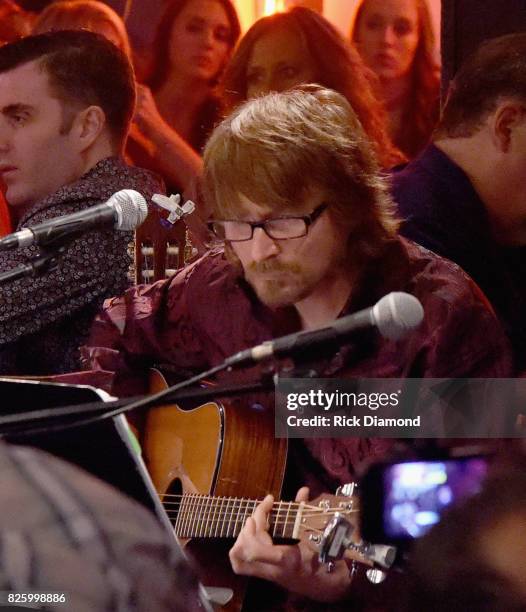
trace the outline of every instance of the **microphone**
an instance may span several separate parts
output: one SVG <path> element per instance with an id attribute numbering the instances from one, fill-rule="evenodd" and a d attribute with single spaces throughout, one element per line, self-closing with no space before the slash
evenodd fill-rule
<path id="1" fill-rule="evenodd" d="M 0 250 L 8 250 L 35 244 L 42 246 L 48 245 L 65 237 L 90 230 L 94 228 L 109 226 L 113 225 L 115 229 L 126 231 L 134 229 L 144 221 L 148 212 L 146 201 L 140 193 L 129 188 L 115 193 L 104 203 L 73 213 L 45 221 L 32 227 L 24 228 L 0 239 Z"/>
<path id="2" fill-rule="evenodd" d="M 230 367 L 256 363 L 272 356 L 284 356 L 309 349 L 315 346 L 330 344 L 343 340 L 357 330 L 372 327 L 376 327 L 382 336 L 391 340 L 398 340 L 420 324 L 424 315 L 423 307 L 417 298 L 407 293 L 401 292 L 392 292 L 383 297 L 373 306 L 336 320 L 328 326 L 319 329 L 302 331 L 268 341 L 249 349 L 238 352 L 225 360 L 225 365 Z"/>

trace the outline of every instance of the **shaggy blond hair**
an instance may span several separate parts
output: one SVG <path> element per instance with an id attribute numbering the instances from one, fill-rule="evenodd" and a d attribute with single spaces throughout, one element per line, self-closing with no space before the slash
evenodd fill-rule
<path id="1" fill-rule="evenodd" d="M 215 129 L 204 151 L 203 194 L 208 205 L 215 209 L 215 217 L 221 219 L 236 218 L 240 204 L 240 194 L 260 205 L 270 205 L 278 211 L 286 206 L 293 209 L 296 202 L 300 205 L 309 188 L 323 188 L 328 194 L 327 202 L 336 221 L 349 226 L 355 254 L 358 241 L 363 256 L 370 258 L 397 234 L 398 223 L 385 179 L 381 174 L 372 146 L 351 106 L 341 94 L 317 85 L 305 85 L 283 93 L 273 93 L 247 102 L 236 110 Z"/>

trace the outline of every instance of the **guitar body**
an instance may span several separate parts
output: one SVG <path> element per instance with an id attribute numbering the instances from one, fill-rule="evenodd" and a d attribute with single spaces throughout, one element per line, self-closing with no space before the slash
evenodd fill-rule
<path id="1" fill-rule="evenodd" d="M 287 440 L 274 438 L 274 415 L 272 409 L 259 404 L 249 405 L 240 401 L 209 403 L 194 409 L 183 410 L 174 405 L 150 409 L 147 417 L 142 442 L 146 462 L 155 486 L 161 496 L 184 493 L 198 493 L 224 497 L 242 497 L 262 499 L 268 492 L 279 498 L 283 480 L 287 449 Z M 231 571 L 227 553 L 233 542 L 194 539 L 185 547 L 197 564 L 202 583 L 206 586 L 228 587 L 234 590 L 234 597 L 223 609 L 241 610 L 245 578 L 237 576 Z M 151 391 L 160 391 L 168 386 L 159 371 L 151 371 Z"/>

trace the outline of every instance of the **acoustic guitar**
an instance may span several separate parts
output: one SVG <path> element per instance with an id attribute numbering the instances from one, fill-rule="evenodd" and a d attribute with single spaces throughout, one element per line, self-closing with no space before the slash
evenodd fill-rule
<path id="1" fill-rule="evenodd" d="M 232 542 L 261 499 L 268 493 L 279 496 L 284 474 L 288 440 L 274 438 L 274 412 L 258 403 L 223 402 L 206 404 L 186 411 L 175 405 L 152 408 L 147 415 L 142 441 L 146 464 L 176 533 L 197 565 L 202 583 L 207 586 L 228 587 L 235 593 L 224 610 L 241 610 L 246 579 L 232 572 L 227 554 Z M 310 503 L 275 502 L 269 518 L 270 532 L 275 539 L 288 541 L 305 540 L 318 543 L 326 524 L 338 513 L 356 524 L 357 501 L 348 497 L 326 496 Z M 151 372 L 150 387 L 155 392 L 168 387 L 162 375 L 156 370 Z M 359 552 L 348 551 L 353 559 L 371 565 L 369 561 Z M 356 530 L 352 539 L 358 544 L 360 539 Z"/>

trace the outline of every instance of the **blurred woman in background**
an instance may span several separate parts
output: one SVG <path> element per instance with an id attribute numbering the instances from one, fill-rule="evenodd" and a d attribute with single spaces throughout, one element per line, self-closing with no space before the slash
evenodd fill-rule
<path id="1" fill-rule="evenodd" d="M 239 36 L 240 27 L 236 12 L 230 0 L 171 0 L 167 4 L 155 37 L 153 64 L 147 86 L 139 84 L 137 88 L 137 107 L 125 153 L 132 163 L 156 171 L 164 177 L 171 191 L 190 190 L 201 169 L 200 153 L 209 132 L 218 118 L 218 104 L 214 88 Z M 104 3 L 96 0 L 60 0 L 49 6 L 40 14 L 33 31 L 39 33 L 53 29 L 84 28 L 104 35 L 131 57 L 130 44 L 124 23 L 117 13 Z"/>
<path id="2" fill-rule="evenodd" d="M 0 44 L 12 42 L 23 36 L 30 35 L 33 16 L 33 14 L 25 11 L 16 3 L 12 0 L 0 0 Z"/>
<path id="3" fill-rule="evenodd" d="M 124 23 L 118 14 L 105 3 L 97 0 L 59 0 L 47 6 L 38 16 L 34 24 L 32 34 L 38 34 L 54 30 L 73 29 L 86 29 L 100 34 L 106 37 L 131 58 L 131 49 L 127 32 Z"/>
<path id="4" fill-rule="evenodd" d="M 163 175 L 169 187 L 168 191 L 184 190 L 188 193 L 201 169 L 200 153 L 212 128 L 219 117 L 219 107 L 215 88 L 240 34 L 240 26 L 236 11 L 230 0 L 171 0 L 167 5 L 155 37 L 153 63 L 151 75 L 147 81 L 148 87 L 139 87 L 135 122 L 149 146 L 134 150 L 130 147 L 132 158 L 138 165 L 155 170 Z"/>
<path id="5" fill-rule="evenodd" d="M 284 13 L 278 13 L 261 19 L 254 23 L 242 39 L 226 70 L 220 86 L 226 114 L 241 102 L 251 97 L 273 91 L 282 91 L 303 83 L 315 82 L 335 90 L 345 96 L 359 117 L 366 132 L 373 142 L 380 164 L 387 169 L 399 163 L 404 159 L 392 144 L 386 131 L 384 111 L 374 95 L 371 82 L 375 78 L 364 65 L 356 51 L 350 46 L 330 23 L 316 12 L 304 7 L 296 7 Z"/>
<path id="6" fill-rule="evenodd" d="M 409 159 L 416 156 L 428 142 L 439 115 L 439 69 L 435 61 L 434 36 L 429 11 L 425 0 L 362 0 L 358 6 L 351 28 L 351 37 L 364 61 L 379 76 L 378 95 L 383 101 L 389 117 L 389 132 L 394 143 Z"/>

